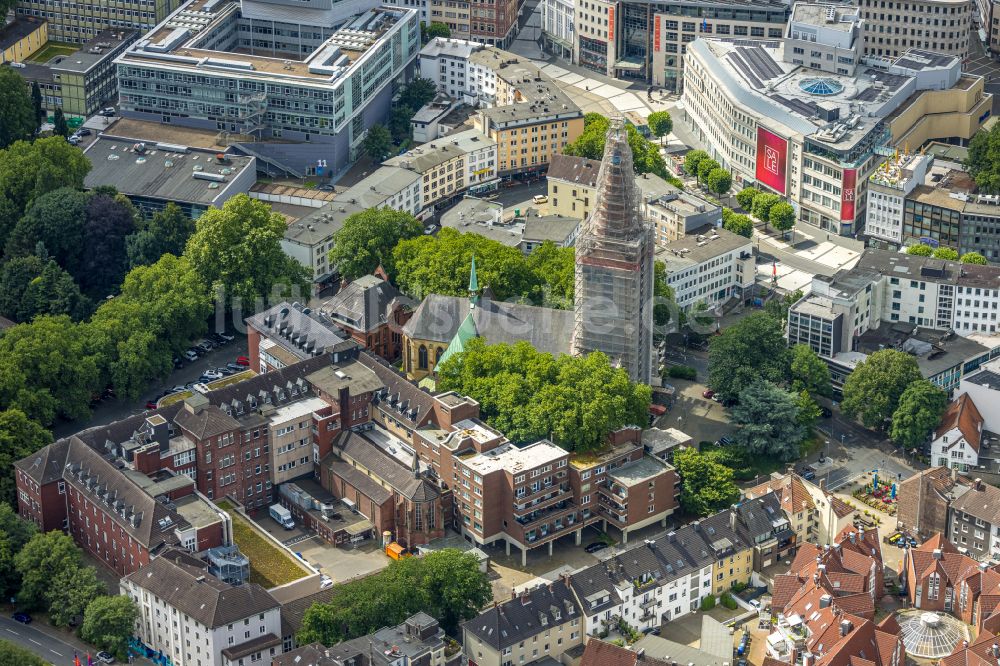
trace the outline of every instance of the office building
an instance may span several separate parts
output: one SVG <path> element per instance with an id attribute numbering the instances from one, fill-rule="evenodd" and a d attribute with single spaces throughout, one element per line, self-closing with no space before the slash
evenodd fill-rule
<path id="1" fill-rule="evenodd" d="M 753 4 L 723 0 L 707 2 L 700 0 L 685 0 L 681 2 L 609 2 L 605 0 L 588 0 L 576 5 L 574 17 L 574 63 L 615 78 L 639 80 L 671 91 L 683 90 L 684 57 L 691 43 L 699 37 L 713 36 L 741 39 L 777 39 L 782 36 L 789 16 L 789 3 L 767 1 Z"/>
<path id="2" fill-rule="evenodd" d="M 418 13 L 413 9 L 375 7 L 369 0 L 335 3 L 330 0 L 310 0 L 309 7 L 273 0 L 191 0 L 117 58 L 122 116 L 220 132 L 220 138 L 238 145 L 258 159 L 306 175 L 337 173 L 351 165 L 368 128 L 385 120 L 395 88 L 411 75 L 420 40 Z"/>
<path id="3" fill-rule="evenodd" d="M 120 593 L 134 602 L 138 610 L 134 638 L 176 666 L 235 666 L 239 664 L 266 663 L 282 652 L 280 603 L 258 584 L 250 583 L 233 586 L 209 574 L 206 563 L 181 551 L 171 550 L 120 580 Z"/>
<path id="4" fill-rule="evenodd" d="M 542 0 L 541 5 L 541 23 L 543 48 L 550 53 L 568 61 L 572 60 L 575 41 L 574 25 L 575 3 L 570 0 Z"/>
<path id="5" fill-rule="evenodd" d="M 652 376 L 652 283 L 654 241 L 652 227 L 642 218 L 640 189 L 637 185 L 623 121 L 614 119 L 607 134 L 603 161 L 598 174 L 594 208 L 583 224 L 576 246 L 576 285 L 572 348 L 575 355 L 598 351 L 605 353 L 613 363 L 625 369 L 634 382 L 650 383 Z"/>
<path id="6" fill-rule="evenodd" d="M 884 242 L 889 248 L 902 246 L 904 240 L 903 230 L 905 202 L 916 187 L 924 183 L 932 158 L 924 154 L 910 155 L 895 153 L 880 165 L 870 177 L 868 185 L 869 199 L 864 234 L 879 243 Z"/>
<path id="7" fill-rule="evenodd" d="M 903 3 L 883 3 L 878 0 L 859 0 L 858 5 L 865 23 L 864 40 L 864 51 L 867 56 L 879 56 L 890 59 L 903 55 L 908 49 L 919 49 L 947 54 L 963 59 L 969 55 L 969 37 L 974 34 L 973 25 L 986 1 L 964 2 L 953 0 L 913 0 Z"/>
<path id="8" fill-rule="evenodd" d="M 13 63 L 21 64 L 44 46 L 48 40 L 48 25 L 47 21 L 27 16 L 18 17 L 0 28 L 0 64 Z"/>
<path id="9" fill-rule="evenodd" d="M 829 68 L 825 56 L 839 53 L 835 38 L 821 48 L 816 42 L 816 61 L 794 54 L 777 41 L 753 43 L 702 38 L 688 45 L 682 122 L 688 122 L 714 158 L 733 173 L 736 187 L 752 185 L 784 196 L 798 208 L 798 219 L 836 234 L 849 235 L 864 231 L 869 177 L 896 146 L 917 146 L 935 138 L 964 143 L 975 133 L 989 113 L 991 98 L 983 89 L 984 79 L 962 73 L 961 58 L 911 49 L 882 68 L 858 67 L 853 74 L 832 73 L 811 67 L 813 63 Z M 807 28 L 809 16 L 800 13 L 799 34 Z M 816 31 L 824 26 L 826 20 L 813 16 Z M 836 68 L 851 72 L 851 64 L 843 63 Z M 928 115 L 935 115 L 934 125 L 922 121 Z M 817 41 L 827 33 L 817 32 Z"/>
<path id="10" fill-rule="evenodd" d="M 852 76 L 861 62 L 863 39 L 863 23 L 858 8 L 840 5 L 797 2 L 793 6 L 782 44 L 784 61 L 833 74 Z"/>
<path id="11" fill-rule="evenodd" d="M 28 16 L 46 20 L 48 24 L 48 38 L 54 41 L 69 44 L 85 44 L 103 32 L 135 31 L 144 34 L 152 29 L 180 5 L 180 0 L 124 0 L 113 3 L 100 2 L 80 3 L 57 3 L 46 0 L 18 0 L 16 11 L 19 16 Z"/>
<path id="12" fill-rule="evenodd" d="M 723 304 L 731 299 L 742 301 L 756 281 L 756 268 L 752 240 L 719 227 L 707 226 L 693 231 L 676 240 L 669 241 L 657 249 L 655 258 L 665 264 L 667 283 L 673 288 L 675 301 L 679 308 L 686 311 L 696 304 L 703 304 L 710 309 Z"/>

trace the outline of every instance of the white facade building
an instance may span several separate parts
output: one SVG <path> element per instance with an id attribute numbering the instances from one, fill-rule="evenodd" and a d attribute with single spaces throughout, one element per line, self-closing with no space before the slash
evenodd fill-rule
<path id="1" fill-rule="evenodd" d="M 741 297 L 744 291 L 755 283 L 756 276 L 752 240 L 720 228 L 704 227 L 679 239 L 657 245 L 656 259 L 665 263 L 667 282 L 674 290 L 677 307 L 686 310 L 698 303 L 703 303 L 710 307 L 720 304 L 733 297 Z"/>
<path id="2" fill-rule="evenodd" d="M 541 0 L 541 17 L 542 37 L 545 48 L 551 52 L 568 60 L 572 60 L 574 39 L 574 13 L 575 9 L 573 0 Z"/>
<path id="3" fill-rule="evenodd" d="M 161 652 L 176 666 L 241 666 L 270 663 L 271 658 L 282 653 L 280 603 L 259 585 L 250 583 L 233 587 L 208 574 L 205 563 L 181 551 L 168 551 L 135 572 L 121 579 L 120 592 L 134 601 L 139 611 L 134 634 L 145 646 Z"/>
<path id="4" fill-rule="evenodd" d="M 459 39 L 438 37 L 431 40 L 420 51 L 418 57 L 420 77 L 434 81 L 440 91 L 455 100 L 462 100 L 471 83 L 469 58 L 473 52 L 486 47 L 480 43 Z"/>
<path id="5" fill-rule="evenodd" d="M 894 154 L 880 165 L 869 178 L 868 188 L 869 196 L 865 232 L 867 236 L 899 246 L 903 241 L 904 200 L 913 191 L 915 187 L 924 183 L 928 169 L 933 158 L 927 154 L 907 155 Z"/>
<path id="6" fill-rule="evenodd" d="M 967 393 L 961 395 L 950 404 L 931 443 L 931 461 L 933 465 L 948 467 L 965 473 L 978 466 L 984 421 L 972 397 Z"/>
<path id="7" fill-rule="evenodd" d="M 863 40 L 863 22 L 858 8 L 846 5 L 821 4 L 800 2 L 794 4 L 783 42 L 784 61 L 803 65 L 815 70 L 844 75 L 853 75 L 861 60 Z"/>
<path id="8" fill-rule="evenodd" d="M 973 400 L 983 417 L 983 425 L 984 429 L 993 433 L 1000 433 L 1000 360 L 994 360 L 982 366 L 980 370 L 972 374 L 962 377 L 957 393 L 961 395 L 967 393 Z"/>

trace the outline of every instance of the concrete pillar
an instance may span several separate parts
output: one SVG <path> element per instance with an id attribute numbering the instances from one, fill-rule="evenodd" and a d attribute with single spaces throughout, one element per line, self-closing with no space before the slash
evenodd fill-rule
<path id="1" fill-rule="evenodd" d="M 607 521 L 606 519 L 602 519 L 601 523 L 602 525 L 602 531 L 605 532 L 607 531 Z"/>
<path id="2" fill-rule="evenodd" d="M 666 517 L 662 518 L 660 522 L 661 526 L 665 528 L 667 525 L 667 517 L 665 516 Z"/>
<path id="3" fill-rule="evenodd" d="M 575 545 L 579 546 L 580 544 L 581 546 L 582 536 L 582 527 L 575 532 Z"/>
<path id="4" fill-rule="evenodd" d="M 511 546 L 509 539 L 505 539 L 506 553 L 506 554 L 509 558 L 511 550 L 510 546 Z"/>
<path id="5" fill-rule="evenodd" d="M 622 542 L 623 544 L 627 544 L 628 533 L 627 529 L 623 529 L 622 532 Z"/>
<path id="6" fill-rule="evenodd" d="M 553 554 L 553 541 L 549 541 L 548 544 L 548 554 L 550 558 Z"/>
<path id="7" fill-rule="evenodd" d="M 522 567 L 526 567 L 526 560 L 527 548 L 526 546 L 521 548 L 521 561 Z"/>

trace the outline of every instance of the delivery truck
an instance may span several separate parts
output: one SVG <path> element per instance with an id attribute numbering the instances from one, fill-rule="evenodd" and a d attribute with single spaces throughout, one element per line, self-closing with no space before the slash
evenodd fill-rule
<path id="1" fill-rule="evenodd" d="M 296 526 L 289 510 L 285 507 L 279 504 L 276 504 L 269 507 L 269 515 L 278 523 L 287 530 L 291 530 Z"/>

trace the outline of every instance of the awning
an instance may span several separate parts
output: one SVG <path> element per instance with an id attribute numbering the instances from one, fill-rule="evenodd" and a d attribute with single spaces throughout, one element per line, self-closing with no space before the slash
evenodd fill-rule
<path id="1" fill-rule="evenodd" d="M 615 69 L 621 69 L 638 71 L 644 69 L 644 63 L 636 61 L 625 59 L 627 60 L 620 60 L 615 63 Z"/>
<path id="2" fill-rule="evenodd" d="M 348 534 L 354 536 L 364 533 L 375 528 L 372 522 L 368 520 L 363 520 L 347 526 L 345 530 Z"/>

